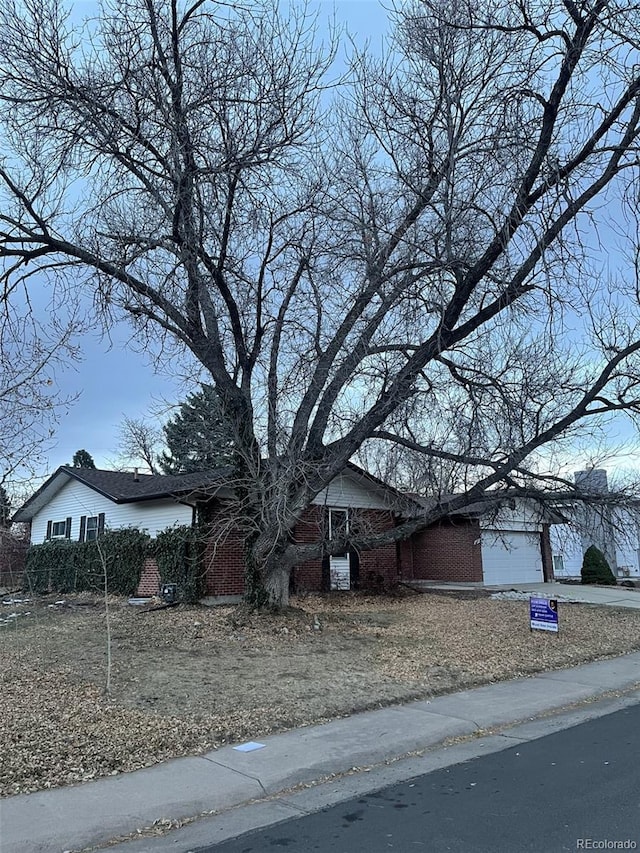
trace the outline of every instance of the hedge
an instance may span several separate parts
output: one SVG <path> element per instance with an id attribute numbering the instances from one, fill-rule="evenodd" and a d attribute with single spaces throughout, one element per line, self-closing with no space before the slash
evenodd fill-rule
<path id="1" fill-rule="evenodd" d="M 88 590 L 104 590 L 104 573 L 106 568 L 108 593 L 133 596 L 138 587 L 150 540 L 148 535 L 134 528 L 127 529 L 107 531 L 100 537 L 99 543 L 94 541 L 81 543 L 67 540 L 53 540 L 40 545 L 32 545 L 27 553 L 25 573 L 25 586 L 33 592 L 55 592 L 63 594 Z"/>

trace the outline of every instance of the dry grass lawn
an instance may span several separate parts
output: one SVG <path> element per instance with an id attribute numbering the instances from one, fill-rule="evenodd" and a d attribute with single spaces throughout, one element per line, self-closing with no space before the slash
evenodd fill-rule
<path id="1" fill-rule="evenodd" d="M 433 695 L 640 649 L 640 612 L 560 603 L 560 636 L 529 631 L 527 601 L 493 601 L 481 593 L 428 593 L 387 598 L 350 595 L 313 596 L 293 601 L 294 609 L 284 615 L 256 616 L 239 607 L 203 608 L 182 606 L 145 613 L 116 598 L 110 601 L 113 661 L 111 694 L 105 695 L 106 652 L 104 603 L 89 596 L 69 597 L 60 605 L 52 597 L 2 607 L 0 629 L 0 694 L 2 698 L 0 794 L 6 796 L 132 770 L 174 757 L 395 702 Z"/>

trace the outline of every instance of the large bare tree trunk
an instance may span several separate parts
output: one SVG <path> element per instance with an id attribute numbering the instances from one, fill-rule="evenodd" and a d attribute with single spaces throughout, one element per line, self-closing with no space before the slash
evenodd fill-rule
<path id="1" fill-rule="evenodd" d="M 245 597 L 251 608 L 280 610 L 288 608 L 289 603 L 289 591 L 290 563 L 286 560 L 283 550 L 276 545 L 268 550 L 266 557 L 261 555 L 265 554 L 264 539 L 258 544 L 257 537 L 252 537 L 246 541 L 245 550 Z"/>
<path id="2" fill-rule="evenodd" d="M 262 567 L 259 560 L 256 559 L 253 552 L 254 541 L 248 540 L 245 544 L 245 598 L 247 602 L 252 608 L 259 609 L 263 608 L 267 603 L 268 597 L 265 585 Z"/>
<path id="3" fill-rule="evenodd" d="M 290 571 L 283 562 L 276 564 L 271 564 L 268 571 L 265 581 L 265 588 L 268 599 L 268 604 L 272 609 L 281 610 L 286 609 L 289 605 L 289 589 Z"/>

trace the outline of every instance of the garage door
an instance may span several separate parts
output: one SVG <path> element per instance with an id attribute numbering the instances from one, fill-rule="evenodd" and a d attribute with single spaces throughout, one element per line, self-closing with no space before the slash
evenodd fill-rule
<path id="1" fill-rule="evenodd" d="M 484 532 L 482 536 L 482 558 L 484 583 L 490 585 L 541 582 L 545 580 L 543 576 L 540 533 L 531 533 L 506 531 L 502 533 Z"/>

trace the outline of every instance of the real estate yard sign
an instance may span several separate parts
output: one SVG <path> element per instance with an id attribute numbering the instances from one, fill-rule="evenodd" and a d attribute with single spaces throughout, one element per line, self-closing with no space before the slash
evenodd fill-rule
<path id="1" fill-rule="evenodd" d="M 540 598 L 530 597 L 530 626 L 531 630 L 544 630 L 559 633 L 557 600 L 553 599 Z"/>

